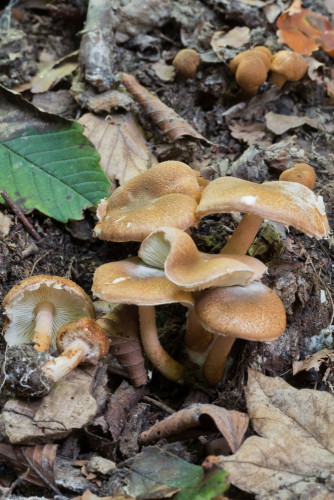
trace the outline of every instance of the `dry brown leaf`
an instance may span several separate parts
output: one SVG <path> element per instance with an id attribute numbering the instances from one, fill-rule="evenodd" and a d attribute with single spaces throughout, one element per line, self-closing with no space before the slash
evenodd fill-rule
<path id="1" fill-rule="evenodd" d="M 272 112 L 268 112 L 265 116 L 266 126 L 269 130 L 273 132 L 277 135 L 281 135 L 290 129 L 296 128 L 306 124 L 314 128 L 318 128 L 318 124 L 317 121 L 312 119 L 305 116 L 286 115 L 278 114 Z"/>
<path id="2" fill-rule="evenodd" d="M 320 84 L 323 84 L 323 78 L 321 78 L 317 72 L 318 68 L 325 65 L 313 57 L 311 56 L 305 56 L 304 58 L 306 59 L 308 67 L 308 74 L 309 78 L 313 81 L 315 81 Z"/>
<path id="3" fill-rule="evenodd" d="M 320 366 L 325 363 L 326 364 L 334 363 L 334 350 L 328 349 L 323 349 L 309 356 L 307 356 L 305 360 L 293 362 L 293 376 L 303 370 L 309 370 L 313 368 L 317 371 L 319 371 Z"/>
<path id="4" fill-rule="evenodd" d="M 240 27 L 238 26 L 227 32 L 218 31 L 213 34 L 210 44 L 214 51 L 218 56 L 221 50 L 222 49 L 227 46 L 234 48 L 239 48 L 248 43 L 250 36 L 250 30 L 247 26 Z"/>
<path id="5" fill-rule="evenodd" d="M 250 146 L 255 143 L 260 144 L 271 145 L 272 141 L 268 139 L 269 134 L 266 132 L 266 128 L 263 123 L 259 123 L 231 122 L 228 126 L 231 131 L 232 137 L 242 140 Z"/>
<path id="6" fill-rule="evenodd" d="M 157 97 L 148 91 L 141 85 L 137 81 L 133 76 L 122 72 L 123 82 L 126 89 L 142 106 L 144 110 L 156 125 L 167 135 L 170 140 L 174 141 L 182 137 L 187 137 L 193 139 L 197 139 L 211 145 L 212 143 L 206 139 L 192 127 L 173 110 L 166 105 Z"/>
<path id="7" fill-rule="evenodd" d="M 105 120 L 90 113 L 86 113 L 78 121 L 84 128 L 84 134 L 95 146 L 101 157 L 101 166 L 110 180 L 116 185 L 116 181 L 121 184 L 145 171 L 149 165 L 149 161 L 153 166 L 157 163 L 156 159 L 150 152 L 142 132 L 131 113 L 127 113 L 119 115 L 111 115 Z"/>
<path id="8" fill-rule="evenodd" d="M 57 84 L 61 79 L 75 71 L 79 64 L 78 61 L 78 50 L 49 65 L 40 70 L 31 80 L 30 84 L 32 93 L 43 93 L 49 90 Z"/>
<path id="9" fill-rule="evenodd" d="M 54 444 L 39 445 L 33 446 L 14 446 L 10 444 L 0 443 L 0 463 L 4 463 L 13 467 L 15 471 L 19 474 L 30 468 L 30 472 L 25 478 L 26 481 L 41 486 L 47 486 L 50 484 L 55 487 L 56 486 L 54 472 L 54 466 L 56 455 L 58 445 Z"/>
<path id="10" fill-rule="evenodd" d="M 260 436 L 252 436 L 245 441 L 235 455 L 228 457 L 221 456 L 221 463 L 229 475 L 229 480 L 232 484 L 245 491 L 256 494 L 258 498 L 265 498 L 285 489 L 290 495 L 281 498 L 316 498 L 312 496 L 295 496 L 309 491 L 310 483 L 319 492 L 327 489 L 321 485 L 326 477 L 330 484 L 330 489 L 334 487 L 334 397 L 329 393 L 306 389 L 298 390 L 292 387 L 279 377 L 268 377 L 254 370 L 249 370 L 248 384 L 246 390 L 246 401 L 253 428 Z"/>
<path id="11" fill-rule="evenodd" d="M 272 4 L 267 5 L 264 7 L 264 11 L 267 19 L 267 21 L 272 24 L 282 11 L 281 7 L 274 3 Z"/>
<path id="12" fill-rule="evenodd" d="M 2 235 L 3 236 L 4 236 L 8 235 L 10 228 L 10 227 L 12 224 L 12 220 L 7 216 L 1 212 L 0 213 L 0 231 Z"/>
<path id="13" fill-rule="evenodd" d="M 155 73 L 161 81 L 168 82 L 173 81 L 175 77 L 175 70 L 174 66 L 170 65 L 167 65 L 164 60 L 159 60 L 159 61 L 153 64 L 152 65 L 152 69 L 153 69 Z"/>
<path id="14" fill-rule="evenodd" d="M 225 438 L 232 452 L 238 449 L 248 426 L 248 415 L 235 411 L 229 411 L 223 408 L 209 404 L 196 404 L 189 408 L 181 410 L 152 426 L 149 430 L 142 433 L 140 437 L 141 441 L 145 445 L 156 441 L 163 438 L 168 438 L 183 433 L 187 430 L 197 428 L 204 430 L 203 424 L 208 421 L 212 422 L 219 431 Z"/>

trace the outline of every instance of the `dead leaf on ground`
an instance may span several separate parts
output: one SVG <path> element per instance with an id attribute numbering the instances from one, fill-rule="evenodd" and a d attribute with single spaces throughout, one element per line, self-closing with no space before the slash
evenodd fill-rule
<path id="1" fill-rule="evenodd" d="M 225 438 L 233 452 L 238 449 L 243 439 L 243 437 L 247 429 L 249 420 L 247 414 L 235 411 L 229 411 L 223 408 L 209 404 L 197 404 L 189 408 L 181 410 L 152 426 L 149 430 L 142 433 L 140 437 L 142 443 L 146 444 L 155 442 L 163 438 L 175 437 L 175 435 L 181 435 L 190 429 L 196 428 L 204 432 L 208 428 L 204 426 L 208 421 L 214 425 Z"/>
<path id="2" fill-rule="evenodd" d="M 78 65 L 78 50 L 49 65 L 40 70 L 31 80 L 31 93 L 43 93 L 49 90 L 53 87 L 62 79 L 70 74 L 77 69 Z"/>
<path id="3" fill-rule="evenodd" d="M 284 43 L 297 52 L 304 55 L 311 55 L 311 53 L 319 48 L 323 49 L 330 56 L 334 57 L 334 30 L 328 19 L 324 15 L 302 8 L 301 4 L 301 0 L 295 0 L 290 7 L 277 19 L 278 35 Z"/>
<path id="4" fill-rule="evenodd" d="M 265 116 L 266 126 L 268 129 L 277 135 L 280 135 L 291 129 L 296 128 L 302 126 L 306 124 L 314 128 L 320 128 L 317 121 L 306 116 L 285 115 L 269 112 Z"/>
<path id="5" fill-rule="evenodd" d="M 97 496 L 89 490 L 86 490 L 81 496 L 77 496 L 71 500 L 133 500 L 133 497 L 127 495 L 123 495 L 111 496 L 101 497 Z"/>
<path id="6" fill-rule="evenodd" d="M 115 187 L 117 182 L 121 185 L 130 179 L 144 172 L 148 168 L 150 161 L 153 166 L 157 163 L 156 159 L 150 152 L 144 137 L 142 131 L 134 119 L 131 113 L 127 113 L 120 115 L 109 115 L 106 120 L 89 113 L 85 113 L 78 121 L 84 128 L 83 134 L 93 143 L 101 157 L 101 165 L 106 174 Z"/>
<path id="7" fill-rule="evenodd" d="M 319 371 L 321 365 L 324 364 L 328 365 L 334 362 L 334 350 L 328 349 L 323 349 L 309 356 L 307 356 L 305 360 L 299 361 L 293 361 L 293 376 L 303 370 L 307 371 L 313 368 L 315 371 Z"/>
<path id="8" fill-rule="evenodd" d="M 8 235 L 10 228 L 11 224 L 12 226 L 12 222 L 11 218 L 0 212 L 0 231 L 2 235 L 3 236 L 4 236 Z"/>
<path id="9" fill-rule="evenodd" d="M 323 84 L 323 79 L 317 72 L 318 68 L 324 66 L 324 63 L 322 63 L 313 57 L 311 56 L 309 56 L 305 57 L 308 65 L 308 71 L 307 73 L 309 77 L 312 81 L 316 81 L 319 84 Z"/>
<path id="10" fill-rule="evenodd" d="M 26 481 L 43 487 L 48 486 L 49 483 L 55 487 L 56 486 L 54 472 L 54 467 L 58 445 L 54 444 L 38 445 L 29 447 L 27 446 L 14 446 L 10 444 L 0 443 L 0 462 L 12 466 L 16 473 L 20 474 L 30 468 L 29 474 L 25 478 Z"/>
<path id="11" fill-rule="evenodd" d="M 168 82 L 173 81 L 175 77 L 175 70 L 174 66 L 170 65 L 167 65 L 164 60 L 160 60 L 153 64 L 152 65 L 152 69 L 153 69 L 155 73 L 161 81 Z"/>
<path id="12" fill-rule="evenodd" d="M 268 22 L 272 24 L 282 11 L 281 7 L 274 3 L 267 5 L 264 7 L 264 11 Z"/>
<path id="13" fill-rule="evenodd" d="M 222 465 L 229 474 L 229 481 L 242 490 L 258 495 L 257 499 L 265 498 L 278 492 L 291 495 L 279 498 L 314 498 L 313 494 L 307 496 L 313 487 L 318 493 L 327 491 L 326 479 L 330 482 L 330 492 L 333 488 L 334 458 L 334 398 L 330 393 L 306 389 L 299 390 L 292 387 L 279 377 L 268 377 L 254 370 L 249 370 L 249 374 L 246 395 L 247 406 L 253 428 L 260 436 L 250 436 L 241 446 L 235 455 L 228 457 L 220 456 Z M 298 495 L 307 494 L 303 497 Z"/>
<path id="14" fill-rule="evenodd" d="M 231 30 L 227 32 L 221 31 L 216 31 L 213 35 L 210 43 L 212 48 L 219 58 L 223 60 L 220 54 L 221 50 L 228 46 L 234 48 L 239 48 L 248 43 L 250 36 L 250 29 L 245 26 L 241 27 L 237 26 Z"/>
<path id="15" fill-rule="evenodd" d="M 271 145 L 272 141 L 268 137 L 269 134 L 267 133 L 265 125 L 262 123 L 230 122 L 228 126 L 231 132 L 232 137 L 239 139 L 245 142 L 250 146 L 255 143 L 258 144 Z"/>
<path id="16" fill-rule="evenodd" d="M 207 144 L 211 145 L 212 143 L 206 139 L 200 134 L 190 125 L 169 107 L 163 103 L 160 99 L 140 85 L 134 77 L 130 74 L 122 73 L 123 82 L 126 89 L 142 106 L 144 110 L 156 125 L 167 135 L 170 140 L 174 141 L 182 137 L 186 137 L 203 141 Z"/>

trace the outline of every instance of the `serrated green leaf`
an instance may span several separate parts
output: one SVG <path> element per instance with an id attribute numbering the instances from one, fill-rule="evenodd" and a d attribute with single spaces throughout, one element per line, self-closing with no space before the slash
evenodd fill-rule
<path id="1" fill-rule="evenodd" d="M 0 96 L 0 117 L 2 123 L 0 127 L 0 185 L 24 211 L 35 209 L 61 222 L 66 222 L 70 219 L 78 220 L 82 218 L 82 209 L 98 203 L 100 199 L 109 195 L 108 190 L 110 183 L 99 164 L 99 154 L 82 133 L 82 128 L 79 124 L 43 112 L 8 91 L 1 89 Z"/>

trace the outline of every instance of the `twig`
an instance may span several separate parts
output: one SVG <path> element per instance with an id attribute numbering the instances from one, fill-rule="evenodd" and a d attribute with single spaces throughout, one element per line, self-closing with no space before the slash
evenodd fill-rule
<path id="1" fill-rule="evenodd" d="M 154 405 L 161 409 L 170 414 L 174 414 L 175 412 L 175 410 L 174 410 L 163 403 L 152 398 L 148 396 L 143 396 L 142 400 L 149 403 Z"/>
<path id="2" fill-rule="evenodd" d="M 35 473 L 51 490 L 58 495 L 62 495 L 61 494 L 60 490 L 49 481 L 39 470 L 32 462 L 27 455 L 23 449 L 21 451 L 29 466 Z"/>
<path id="3" fill-rule="evenodd" d="M 35 261 L 30 272 L 30 276 L 32 276 L 36 266 L 41 259 L 42 259 L 52 251 L 50 250 L 48 250 Z"/>
<path id="4" fill-rule="evenodd" d="M 11 198 L 5 190 L 5 189 L 0 190 L 1 196 L 2 196 L 15 215 L 19 218 L 24 226 L 31 235 L 35 238 L 37 242 L 41 242 L 42 240 L 41 236 L 40 236 L 22 212 L 17 205 Z"/>

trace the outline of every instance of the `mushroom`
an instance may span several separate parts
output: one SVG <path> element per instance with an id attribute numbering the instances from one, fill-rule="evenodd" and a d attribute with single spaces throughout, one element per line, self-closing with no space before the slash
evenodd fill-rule
<path id="1" fill-rule="evenodd" d="M 196 291 L 211 287 L 224 287 L 236 285 L 246 285 L 254 280 L 258 280 L 267 269 L 263 263 L 252 257 L 241 255 L 215 255 L 199 252 L 194 242 L 190 236 L 177 228 L 161 227 L 150 234 L 141 244 L 138 255 L 144 262 L 154 267 L 164 269 L 166 277 L 181 288 L 190 291 Z M 212 334 L 204 329 L 198 322 L 191 304 L 188 309 L 185 343 L 188 356 L 199 365 L 205 359 L 207 350 L 212 340 Z"/>
<path id="2" fill-rule="evenodd" d="M 185 79 L 195 78 L 196 73 L 197 69 L 200 63 L 200 57 L 197 51 L 193 49 L 181 49 L 176 55 L 173 60 L 173 65 L 176 71 Z"/>
<path id="3" fill-rule="evenodd" d="M 62 325 L 70 321 L 86 316 L 95 317 L 94 308 L 91 300 L 81 287 L 70 280 L 57 276 L 37 275 L 25 279 L 11 289 L 4 298 L 3 307 L 4 312 L 7 316 L 3 332 L 6 341 L 9 346 L 31 342 L 37 343 L 35 347 L 38 351 L 47 351 L 51 346 L 55 347 L 55 341 L 56 333 Z"/>
<path id="4" fill-rule="evenodd" d="M 104 240 L 121 242 L 130 241 L 141 241 L 153 230 L 162 225 L 177 227 L 184 230 L 196 224 L 195 212 L 200 195 L 200 188 L 194 171 L 184 163 L 175 161 L 166 161 L 155 166 L 125 183 L 113 192 L 107 203 L 103 202 L 98 209 L 101 218 L 94 230 L 97 237 Z"/>
<path id="5" fill-rule="evenodd" d="M 272 55 L 270 50 L 263 46 L 258 46 L 251 50 L 247 50 L 239 54 L 234 58 L 232 60 L 229 65 L 230 70 L 235 74 L 237 83 L 243 90 L 245 97 L 250 97 L 256 94 L 260 86 L 266 81 L 271 61 Z"/>
<path id="6" fill-rule="evenodd" d="M 286 81 L 292 81 L 294 82 L 300 80 L 305 74 L 307 70 L 307 63 L 305 59 L 301 54 L 288 50 L 281 50 L 274 55 L 271 62 L 270 69 L 272 73 L 269 79 L 269 82 L 277 86 L 280 91 Z"/>
<path id="7" fill-rule="evenodd" d="M 155 320 L 155 311 L 154 306 L 160 304 L 179 303 L 190 306 L 193 302 L 193 296 L 188 292 L 182 290 L 166 278 L 163 270 L 150 267 L 137 257 L 133 257 L 121 261 L 105 264 L 97 268 L 94 275 L 92 290 L 95 296 L 107 302 L 123 304 L 133 304 L 139 307 L 140 328 L 142 345 L 147 356 L 156 368 L 167 378 L 173 381 L 182 382 L 184 378 L 184 367 L 170 356 L 162 347 L 158 338 Z"/>
<path id="8" fill-rule="evenodd" d="M 91 318 L 85 317 L 78 320 L 70 322 L 62 326 L 58 332 L 56 341 L 58 350 L 61 355 L 48 361 L 40 369 L 53 384 L 70 372 L 81 363 L 96 365 L 100 359 L 107 355 L 109 348 L 109 341 L 103 329 Z"/>
<path id="9" fill-rule="evenodd" d="M 221 253 L 226 254 L 245 254 L 253 241 L 264 219 L 278 222 L 286 225 L 290 225 L 305 233 L 318 239 L 328 237 L 329 227 L 322 196 L 317 196 L 308 188 L 295 182 L 279 181 L 266 182 L 261 185 L 233 177 L 224 177 L 213 180 L 204 190 L 197 211 L 198 218 L 213 213 L 241 212 L 246 213 L 237 228 L 223 249 Z"/>
<path id="10" fill-rule="evenodd" d="M 209 289 L 198 293 L 195 302 L 195 311 L 199 321 L 205 329 L 213 333 L 216 337 L 208 353 L 203 369 L 204 377 L 211 386 L 217 384 L 223 377 L 226 359 L 236 338 L 240 338 L 253 341 L 270 341 L 276 339 L 284 332 L 286 325 L 286 316 L 284 306 L 276 293 L 262 283 L 254 282 L 244 287 L 238 286 L 223 288 Z"/>
<path id="11" fill-rule="evenodd" d="M 316 174 L 313 168 L 309 165 L 305 163 L 300 163 L 293 166 L 293 167 L 282 172 L 278 180 L 285 181 L 296 182 L 305 186 L 313 191 L 316 180 Z"/>

